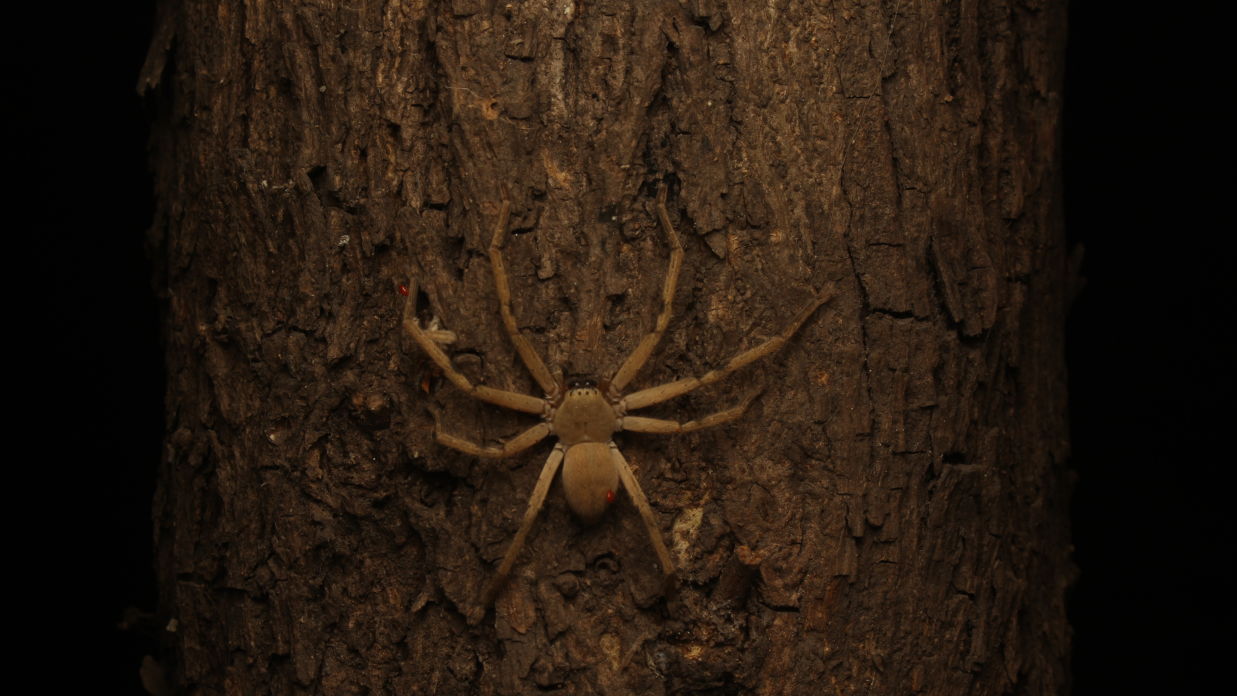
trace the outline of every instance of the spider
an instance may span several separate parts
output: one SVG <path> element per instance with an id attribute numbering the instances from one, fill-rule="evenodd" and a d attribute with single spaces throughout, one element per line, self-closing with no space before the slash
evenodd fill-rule
<path id="1" fill-rule="evenodd" d="M 564 496 L 572 512 L 586 524 L 596 523 L 615 499 L 620 483 L 636 505 L 663 570 L 665 586 L 670 587 L 676 571 L 651 507 L 625 458 L 613 441 L 613 433 L 623 431 L 664 434 L 689 432 L 729 422 L 741 416 L 758 393 L 752 394 L 736 406 L 687 422 L 628 415 L 632 411 L 655 405 L 717 381 L 735 371 L 780 349 L 833 293 L 829 286 L 815 296 L 780 334 L 735 355 L 726 364 L 699 377 L 690 377 L 624 394 L 624 390 L 648 360 L 671 320 L 672 306 L 684 251 L 666 209 L 666 187 L 658 191 L 657 214 L 672 251 L 662 291 L 662 306 L 655 325 L 608 380 L 575 379 L 566 383 L 561 375 L 554 376 L 518 328 L 510 304 L 511 295 L 502 250 L 511 205 L 505 194 L 488 251 L 503 324 L 508 337 L 545 396 L 539 397 L 473 383 L 455 368 L 439 343 L 443 333 L 423 328 L 413 313 L 415 290 L 410 291 L 403 311 L 402 326 L 451 383 L 470 396 L 495 405 L 541 417 L 541 421 L 497 447 L 482 446 L 443 431 L 435 412 L 435 439 L 440 444 L 477 457 L 500 458 L 516 455 L 554 434 L 558 439 L 539 475 L 522 522 L 499 567 L 482 596 L 482 606 L 490 606 L 512 568 L 561 465 Z"/>

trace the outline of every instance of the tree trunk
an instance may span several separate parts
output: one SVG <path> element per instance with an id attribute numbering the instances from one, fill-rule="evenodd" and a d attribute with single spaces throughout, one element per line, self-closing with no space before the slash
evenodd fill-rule
<path id="1" fill-rule="evenodd" d="M 191 694 L 585 693 L 1060 694 L 1068 684 L 1069 489 L 1062 334 L 1066 292 L 1057 154 L 1065 3 L 515 2 L 184 3 L 166 2 L 142 84 L 158 92 L 153 157 L 160 203 L 152 235 L 166 274 L 169 385 L 167 454 L 155 506 L 162 610 L 172 625 L 164 669 Z M 519 524 L 550 442 L 507 460 L 479 460 L 434 443 L 432 410 L 441 410 L 443 430 L 489 445 L 507 439 L 537 420 L 476 401 L 447 382 L 400 327 L 401 285 L 416 277 L 418 315 L 457 334 L 446 353 L 472 382 L 542 396 L 503 331 L 486 252 L 504 193 L 513 201 L 505 248 L 516 320 L 548 365 L 607 377 L 655 323 L 670 248 L 656 221 L 655 194 L 662 184 L 686 253 L 672 323 L 634 388 L 701 374 L 779 330 L 826 283 L 838 292 L 777 355 L 649 413 L 686 422 L 764 391 L 739 421 L 686 435 L 619 435 L 681 571 L 676 591 L 662 594 L 655 552 L 626 497 L 591 528 L 573 519 L 556 484 L 499 600 L 476 624 L 467 621 Z"/>

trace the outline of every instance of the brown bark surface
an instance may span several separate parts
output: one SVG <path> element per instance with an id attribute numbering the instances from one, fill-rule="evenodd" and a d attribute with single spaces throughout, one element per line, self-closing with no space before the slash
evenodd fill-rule
<path id="1" fill-rule="evenodd" d="M 166 274 L 169 374 L 167 454 L 155 508 L 163 612 L 175 623 L 164 665 L 186 694 L 634 693 L 1059 694 L 1068 682 L 1068 477 L 1062 332 L 1065 291 L 1057 159 L 1064 3 L 690 2 L 194 2 L 166 3 L 143 81 L 160 105 L 152 153 L 160 202 L 152 235 Z M 625 498 L 594 528 L 577 524 L 555 488 L 498 604 L 475 626 L 465 619 L 514 533 L 550 444 L 507 461 L 476 460 L 433 443 L 431 406 L 452 433 L 492 445 L 536 421 L 473 401 L 444 382 L 399 326 L 401 284 L 418 277 L 420 313 L 459 335 L 448 353 L 470 380 L 538 394 L 501 328 L 486 250 L 504 189 L 514 203 L 506 253 L 518 322 L 550 366 L 607 376 L 654 323 L 668 251 L 652 203 L 662 181 L 686 252 L 673 324 L 634 388 L 700 374 L 780 328 L 826 282 L 839 290 L 780 354 L 713 387 L 650 410 L 683 421 L 730 406 L 759 387 L 766 391 L 739 422 L 686 436 L 619 435 L 681 569 L 677 593 L 663 597 L 654 555 L 635 510 Z"/>

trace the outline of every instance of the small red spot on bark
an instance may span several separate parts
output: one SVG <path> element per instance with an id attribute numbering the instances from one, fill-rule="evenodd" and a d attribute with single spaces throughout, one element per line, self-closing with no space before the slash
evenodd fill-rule
<path id="1" fill-rule="evenodd" d="M 400 284 L 398 287 L 398 292 L 403 296 L 408 296 L 409 290 L 408 286 L 404 284 Z"/>
<path id="2" fill-rule="evenodd" d="M 606 497 L 607 503 L 613 503 L 616 497 L 613 490 L 607 490 Z"/>

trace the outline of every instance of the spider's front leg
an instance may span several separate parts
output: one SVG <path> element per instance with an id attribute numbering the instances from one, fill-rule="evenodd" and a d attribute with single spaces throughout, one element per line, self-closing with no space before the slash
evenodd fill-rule
<path id="1" fill-rule="evenodd" d="M 530 343 L 520 332 L 510 305 L 511 296 L 508 277 L 502 253 L 502 248 L 510 210 L 510 203 L 505 194 L 488 251 L 489 255 L 504 328 L 517 352 L 547 397 L 553 399 L 559 394 L 559 384 Z"/>
<path id="2" fill-rule="evenodd" d="M 655 323 L 654 330 L 645 336 L 609 381 L 607 391 L 611 398 L 617 398 L 647 361 L 666 330 L 672 317 L 672 307 L 683 258 L 683 247 L 671 222 L 665 205 L 667 192 L 665 185 L 659 188 L 657 201 L 658 216 L 671 248 L 670 259 L 663 285 L 662 298 L 662 307 Z"/>
<path id="3" fill-rule="evenodd" d="M 810 302 L 780 334 L 734 356 L 722 367 L 708 372 L 701 376 L 682 379 L 634 392 L 621 399 L 620 406 L 623 411 L 635 410 L 663 402 L 720 380 L 733 372 L 773 353 L 782 348 L 817 309 L 834 296 L 834 290 L 830 284 Z M 709 417 L 714 418 L 731 413 L 732 409 Z M 694 430 L 707 425 L 695 425 Z M 737 417 L 741 410 L 729 418 Z M 725 420 L 708 423 L 714 425 Z M 655 430 L 649 430 L 645 432 L 664 432 Z"/>
<path id="4" fill-rule="evenodd" d="M 426 330 L 421 327 L 420 323 L 413 313 L 414 298 L 418 295 L 415 281 L 410 280 L 408 298 L 405 302 L 402 319 L 402 324 L 410 336 L 450 382 L 462 391 L 480 400 L 517 411 L 539 415 L 546 414 L 546 401 L 542 398 L 511 391 L 497 389 L 483 385 L 475 385 L 456 369 L 442 348 Z"/>

